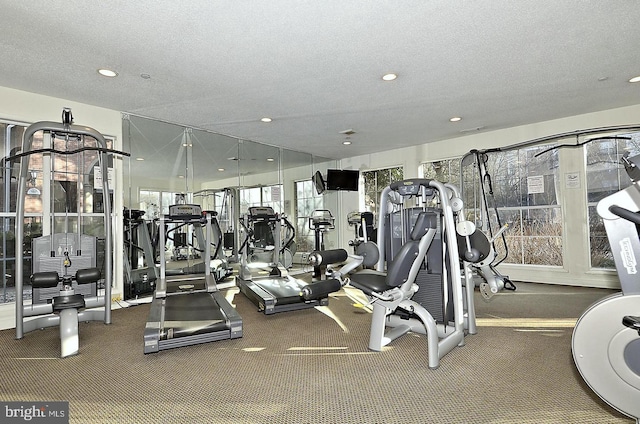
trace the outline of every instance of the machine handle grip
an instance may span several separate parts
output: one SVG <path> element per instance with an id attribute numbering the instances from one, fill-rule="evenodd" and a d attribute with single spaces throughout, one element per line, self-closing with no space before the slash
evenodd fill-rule
<path id="1" fill-rule="evenodd" d="M 631 211 L 619 206 L 613 205 L 609 207 L 609 211 L 615 215 L 629 221 L 634 223 L 640 225 L 640 214 L 636 212 Z"/>
<path id="2" fill-rule="evenodd" d="M 623 325 L 632 329 L 637 330 L 639 335 L 640 335 L 640 316 L 625 316 L 622 321 Z"/>

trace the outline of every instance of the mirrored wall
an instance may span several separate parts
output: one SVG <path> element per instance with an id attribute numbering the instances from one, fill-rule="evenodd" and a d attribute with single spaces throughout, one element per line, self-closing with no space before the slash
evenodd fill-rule
<path id="1" fill-rule="evenodd" d="M 237 246 L 241 243 L 238 219 L 252 206 L 271 206 L 278 214 L 286 216 L 295 229 L 295 250 L 313 250 L 313 232 L 308 223 L 313 209 L 327 209 L 337 212 L 337 193 L 317 194 L 310 178 L 318 170 L 324 174 L 328 168 L 336 168 L 336 161 L 282 148 L 132 115 L 123 115 L 123 149 L 131 153 L 125 168 L 125 208 L 143 211 L 145 220 L 151 221 L 167 213 L 169 205 L 181 203 L 199 204 L 205 210 L 215 210 L 225 239 L 225 247 L 228 258 L 237 259 Z M 326 235 L 325 243 L 330 246 L 336 245 L 337 231 Z"/>

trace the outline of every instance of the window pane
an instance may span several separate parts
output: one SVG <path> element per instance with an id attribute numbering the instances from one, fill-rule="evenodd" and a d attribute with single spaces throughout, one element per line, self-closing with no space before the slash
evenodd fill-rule
<path id="1" fill-rule="evenodd" d="M 519 264 L 562 265 L 562 224 L 556 189 L 558 182 L 558 157 L 556 149 L 543 153 L 553 145 L 547 145 L 500 152 L 492 152 L 474 157 L 466 157 L 483 161 L 479 164 L 474 160 L 464 163 L 462 184 L 455 184 L 460 181 L 460 159 L 451 159 L 423 164 L 423 172 L 426 178 L 433 178 L 458 185 L 462 190 L 466 218 L 473 222 L 490 237 L 497 232 L 503 225 L 508 224 L 508 228 L 502 237 L 495 240 L 496 260 Z M 486 174 L 480 175 L 483 168 Z M 545 244 L 549 247 L 545 252 Z"/>
<path id="2" fill-rule="evenodd" d="M 0 265 L 2 269 L 2 285 L 0 288 L 0 303 L 15 302 L 15 238 L 14 234 L 15 222 L 15 218 L 4 217 L 0 219 L 3 229 L 0 235 L 0 255 L 2 258 Z M 23 280 L 23 294 L 24 299 L 31 299 L 31 295 L 30 276 L 32 272 L 31 251 L 32 239 L 42 235 L 42 217 L 27 217 L 24 221 L 23 260 L 24 265 Z"/>
<path id="3" fill-rule="evenodd" d="M 395 167 L 372 171 L 365 171 L 361 173 L 364 184 L 364 202 L 366 211 L 373 212 L 376 218 L 381 194 L 385 187 L 392 183 L 403 179 L 403 172 L 402 167 Z"/>
<path id="4" fill-rule="evenodd" d="M 296 217 L 296 237 L 297 251 L 302 252 L 309 252 L 314 250 L 315 244 L 314 232 L 309 227 L 309 217 L 311 217 L 314 210 L 320 209 L 324 209 L 323 204 L 323 196 L 316 193 L 312 180 L 295 181 L 296 189 L 296 209 L 295 213 Z"/>
<path id="5" fill-rule="evenodd" d="M 586 176 L 590 246 L 590 256 L 591 266 L 596 268 L 615 269 L 615 266 L 602 220 L 597 213 L 596 206 L 600 200 L 629 186 L 631 181 L 620 161 L 624 153 L 628 151 L 631 156 L 640 154 L 640 133 L 632 133 L 603 137 L 595 140 L 584 145 L 584 150 L 586 165 Z"/>

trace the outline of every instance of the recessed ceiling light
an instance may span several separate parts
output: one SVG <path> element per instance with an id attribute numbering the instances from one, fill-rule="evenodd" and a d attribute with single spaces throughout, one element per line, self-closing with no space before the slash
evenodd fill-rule
<path id="1" fill-rule="evenodd" d="M 261 119 L 261 121 L 267 123 L 272 122 L 272 119 L 267 117 L 265 117 Z"/>
<path id="2" fill-rule="evenodd" d="M 450 117 L 450 122 L 456 122 L 461 121 L 462 118 L 460 117 L 452 117 L 451 119 Z"/>
<path id="3" fill-rule="evenodd" d="M 225 171 L 225 168 L 218 168 L 218 171 L 221 172 Z"/>
<path id="4" fill-rule="evenodd" d="M 119 74 L 118 73 L 112 70 L 108 69 L 98 69 L 97 73 L 98 72 L 101 76 L 102 75 L 106 77 L 115 77 Z"/>
<path id="5" fill-rule="evenodd" d="M 640 76 L 637 76 L 632 78 L 628 81 L 631 83 L 633 83 L 640 82 Z"/>
<path id="6" fill-rule="evenodd" d="M 145 159 L 141 157 L 139 157 L 135 159 L 137 160 L 135 161 L 144 161 Z"/>
<path id="7" fill-rule="evenodd" d="M 346 140 L 341 144 L 346 145 L 351 145 L 352 143 L 351 141 L 347 140 Z"/>
<path id="8" fill-rule="evenodd" d="M 180 178 L 184 178 L 184 176 L 183 175 L 179 175 L 176 177 Z"/>
<path id="9" fill-rule="evenodd" d="M 393 73 L 389 73 L 384 75 L 383 74 L 382 79 L 385 81 L 392 81 L 396 79 L 397 78 L 397 74 Z"/>
<path id="10" fill-rule="evenodd" d="M 267 158 L 266 160 L 270 162 L 272 162 L 276 159 L 272 158 Z"/>

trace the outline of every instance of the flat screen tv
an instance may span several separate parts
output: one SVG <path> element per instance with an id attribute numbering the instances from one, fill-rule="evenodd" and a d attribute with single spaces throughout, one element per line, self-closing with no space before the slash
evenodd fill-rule
<path id="1" fill-rule="evenodd" d="M 358 191 L 359 171 L 357 170 L 347 170 L 327 169 L 326 185 L 326 189 L 331 190 L 354 191 Z"/>
<path id="2" fill-rule="evenodd" d="M 315 187 L 317 194 L 322 194 L 325 190 L 326 188 L 324 179 L 320 171 L 316 171 L 316 172 L 312 177 L 312 181 Z"/>

